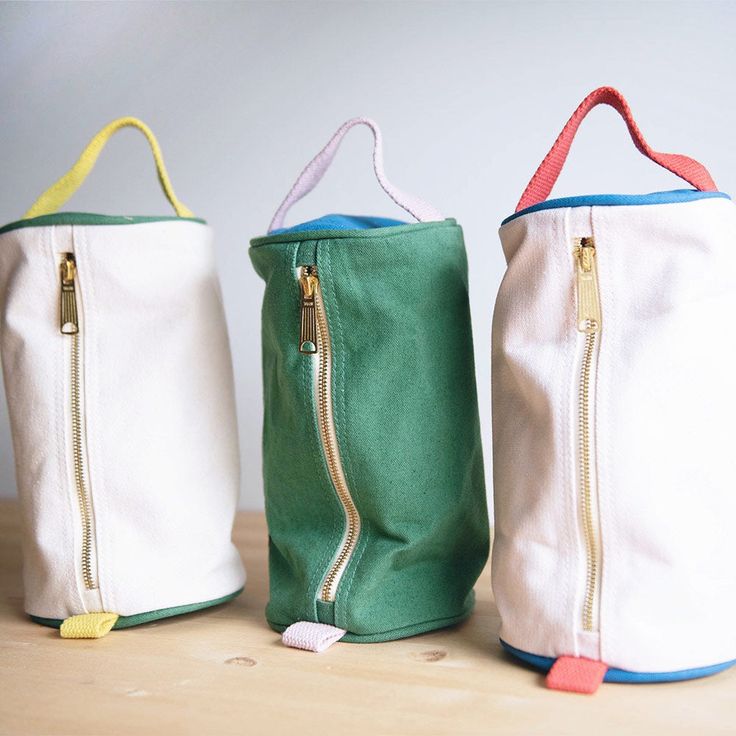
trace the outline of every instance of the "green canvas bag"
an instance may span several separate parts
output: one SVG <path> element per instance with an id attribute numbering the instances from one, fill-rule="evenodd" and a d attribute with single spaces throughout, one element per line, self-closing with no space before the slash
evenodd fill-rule
<path id="1" fill-rule="evenodd" d="M 301 174 L 274 217 L 268 235 L 251 240 L 250 257 L 266 284 L 262 315 L 262 337 L 265 414 L 263 436 L 265 496 L 270 539 L 270 600 L 265 611 L 269 623 L 288 645 L 319 652 L 339 639 L 351 642 L 375 642 L 395 639 L 454 624 L 469 616 L 474 603 L 473 586 L 487 559 L 489 538 L 468 297 L 466 256 L 461 228 L 422 201 L 399 191 L 384 177 L 380 131 L 373 121 L 360 117 L 346 122 Z M 284 230 L 282 223 L 290 206 L 314 188 L 326 171 L 347 131 L 359 123 L 369 126 L 374 136 L 374 170 L 385 192 L 418 221 L 411 224 L 381 218 L 331 215 Z"/>

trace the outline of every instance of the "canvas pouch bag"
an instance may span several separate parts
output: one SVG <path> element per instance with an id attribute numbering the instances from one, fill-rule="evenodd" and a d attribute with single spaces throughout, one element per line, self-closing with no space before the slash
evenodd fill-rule
<path id="1" fill-rule="evenodd" d="M 687 156 L 657 153 L 646 143 L 623 96 L 613 88 L 600 88 L 589 95 L 574 113 L 522 196 L 516 211 L 499 229 L 507 266 L 496 304 L 492 330 L 495 529 L 492 584 L 502 621 L 501 640 L 513 655 L 546 671 L 550 687 L 593 693 L 601 681 L 652 682 L 688 679 L 718 672 L 736 660 L 736 536 L 730 528 L 736 516 L 736 456 L 732 447 L 736 394 L 733 372 L 736 335 L 727 322 L 736 311 L 736 209 L 728 196 L 718 191 L 706 168 Z M 610 105 L 623 116 L 635 145 L 647 157 L 686 180 L 693 188 L 645 195 L 588 195 L 548 200 L 582 119 L 598 104 Z"/>
<path id="2" fill-rule="evenodd" d="M 348 120 L 303 171 L 273 219 L 268 235 L 251 241 L 251 261 L 266 284 L 262 315 L 262 341 L 265 415 L 263 437 L 266 508 L 270 539 L 270 600 L 266 610 L 268 622 L 289 645 L 318 652 L 336 641 L 375 642 L 399 638 L 453 624 L 468 616 L 473 606 L 473 586 L 488 556 L 488 528 L 469 310 L 466 255 L 460 227 L 420 200 L 397 190 L 385 177 L 379 126 L 367 118 Z M 409 224 L 379 218 L 332 215 L 284 230 L 283 220 L 291 205 L 313 189 L 327 170 L 345 134 L 356 125 L 368 125 L 374 136 L 374 170 L 384 191 L 417 221 Z"/>
<path id="3" fill-rule="evenodd" d="M 62 637 L 98 638 L 113 628 L 121 628 L 214 605 L 234 597 L 244 586 L 244 572 L 231 536 L 240 480 L 231 358 L 210 228 L 175 198 L 156 140 L 148 127 L 134 118 L 122 118 L 100 130 L 71 170 L 40 197 L 23 218 L 0 229 L 0 346 L 14 447 L 23 529 L 25 608 L 36 622 L 61 628 Z M 177 216 L 132 218 L 58 211 L 86 177 L 109 137 L 128 125 L 144 133 L 152 147 L 161 183 Z"/>

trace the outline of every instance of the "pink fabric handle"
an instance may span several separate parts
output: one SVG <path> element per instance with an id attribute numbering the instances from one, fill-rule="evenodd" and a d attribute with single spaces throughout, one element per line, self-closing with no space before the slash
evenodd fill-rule
<path id="1" fill-rule="evenodd" d="M 269 232 L 283 227 L 284 220 L 291 207 L 315 188 L 321 180 L 331 164 L 343 139 L 349 130 L 358 125 L 366 125 L 372 131 L 374 139 L 373 160 L 374 169 L 378 182 L 391 199 L 419 222 L 443 220 L 443 216 L 433 207 L 419 198 L 403 192 L 390 183 L 385 174 L 384 170 L 382 138 L 380 129 L 376 122 L 368 118 L 354 118 L 345 122 L 336 132 L 327 144 L 309 163 L 301 173 L 275 214 L 269 227 Z"/>
<path id="2" fill-rule="evenodd" d="M 516 208 L 517 212 L 546 200 L 558 178 L 565 162 L 577 131 L 582 121 L 593 108 L 600 104 L 610 105 L 622 116 L 627 125 L 632 139 L 638 150 L 656 163 L 680 177 L 701 191 L 717 191 L 717 187 L 706 168 L 696 160 L 680 154 L 662 153 L 653 150 L 646 142 L 634 119 L 627 101 L 619 91 L 611 87 L 600 87 L 586 97 L 570 118 L 547 155 L 531 179 Z"/>

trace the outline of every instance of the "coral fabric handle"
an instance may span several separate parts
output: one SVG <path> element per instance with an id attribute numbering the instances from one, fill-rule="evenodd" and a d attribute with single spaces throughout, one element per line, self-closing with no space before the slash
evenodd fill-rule
<path id="1" fill-rule="evenodd" d="M 193 213 L 176 197 L 167 172 L 159 145 L 153 133 L 145 123 L 133 117 L 122 117 L 110 123 L 99 131 L 86 147 L 73 167 L 40 196 L 22 218 L 25 219 L 57 212 L 76 191 L 86 178 L 94 166 L 102 150 L 110 138 L 120 129 L 126 127 L 134 127 L 141 131 L 147 139 L 153 153 L 159 180 L 166 196 L 179 217 L 193 217 Z"/>
<path id="2" fill-rule="evenodd" d="M 286 197 L 276 212 L 269 227 L 269 233 L 282 227 L 286 215 L 292 206 L 314 189 L 324 176 L 332 162 L 344 137 L 350 129 L 358 125 L 366 125 L 372 131 L 374 139 L 373 160 L 374 169 L 378 182 L 392 200 L 420 222 L 441 220 L 445 218 L 433 207 L 419 198 L 403 192 L 391 184 L 386 177 L 384 170 L 382 138 L 380 129 L 376 122 L 368 118 L 354 118 L 345 122 L 336 132 L 324 148 L 312 159 L 299 176 Z"/>
<path id="3" fill-rule="evenodd" d="M 653 150 L 646 142 L 634 119 L 627 101 L 619 91 L 611 87 L 600 87 L 587 96 L 570 118 L 547 155 L 531 179 L 516 208 L 517 212 L 546 200 L 559 176 L 579 126 L 588 113 L 599 104 L 605 104 L 611 106 L 624 118 L 636 147 L 651 160 L 680 177 L 701 191 L 717 191 L 717 187 L 706 168 L 696 160 L 680 154 L 662 153 Z"/>

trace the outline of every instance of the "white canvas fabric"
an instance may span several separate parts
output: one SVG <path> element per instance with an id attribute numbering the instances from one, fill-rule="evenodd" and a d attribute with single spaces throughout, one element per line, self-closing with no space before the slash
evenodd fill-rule
<path id="1" fill-rule="evenodd" d="M 118 225 L 25 227 L 0 234 L 0 299 L 2 306 L 0 345 L 14 441 L 18 486 L 24 521 L 24 580 L 28 613 L 57 620 L 88 611 L 111 611 L 124 616 L 216 599 L 241 589 L 244 579 L 239 556 L 230 539 L 238 492 L 239 466 L 231 361 L 209 227 L 193 221 L 173 221 Z M 86 590 L 81 569 L 81 520 L 75 480 L 71 428 L 71 336 L 60 333 L 60 264 L 65 253 L 73 253 L 76 260 L 81 352 L 86 481 L 93 514 L 95 590 Z"/>
<path id="2" fill-rule="evenodd" d="M 710 198 L 686 203 L 563 208 L 528 213 L 500 228 L 508 268 L 495 309 L 493 332 L 494 479 L 496 516 L 493 581 L 502 621 L 501 639 L 519 649 L 545 656 L 574 655 L 600 659 L 612 667 L 636 671 L 669 671 L 705 666 L 736 659 L 736 578 L 733 567 L 736 556 L 733 425 L 736 409 L 736 334 L 728 325 L 728 315 L 736 314 L 736 206 L 728 199 Z M 573 239 L 595 236 L 602 318 L 594 385 L 592 428 L 601 549 L 599 624 L 596 632 L 584 632 L 581 625 L 586 563 L 579 497 L 578 396 L 583 334 L 577 330 Z"/>
<path id="3" fill-rule="evenodd" d="M 231 358 L 210 227 L 189 217 L 139 218 L 45 214 L 10 225 L 0 236 L 0 348 L 13 437 L 23 527 L 25 610 L 33 616 L 56 621 L 87 612 L 111 612 L 122 617 L 202 604 L 234 594 L 244 585 L 244 570 L 231 538 L 239 484 L 239 459 Z M 72 290 L 76 304 L 76 316 L 62 306 L 63 283 L 70 260 L 74 265 Z M 47 207 L 49 192 L 63 201 L 58 182 L 33 208 Z"/>
<path id="4" fill-rule="evenodd" d="M 736 415 L 736 333 L 729 324 L 736 311 L 736 208 L 729 198 L 710 192 L 687 191 L 645 196 L 561 200 L 523 210 L 501 227 L 500 236 L 508 266 L 495 307 L 492 342 L 495 524 L 493 586 L 502 621 L 501 639 L 516 649 L 543 657 L 580 656 L 634 673 L 661 673 L 708 667 L 736 659 L 736 533 L 734 422 Z M 589 372 L 588 438 L 590 507 L 586 512 L 581 435 L 581 386 L 586 336 L 579 326 L 579 238 L 593 238 L 600 301 L 600 322 Z M 589 533 L 595 546 L 596 579 L 590 617 L 584 611 L 591 583 Z"/>

